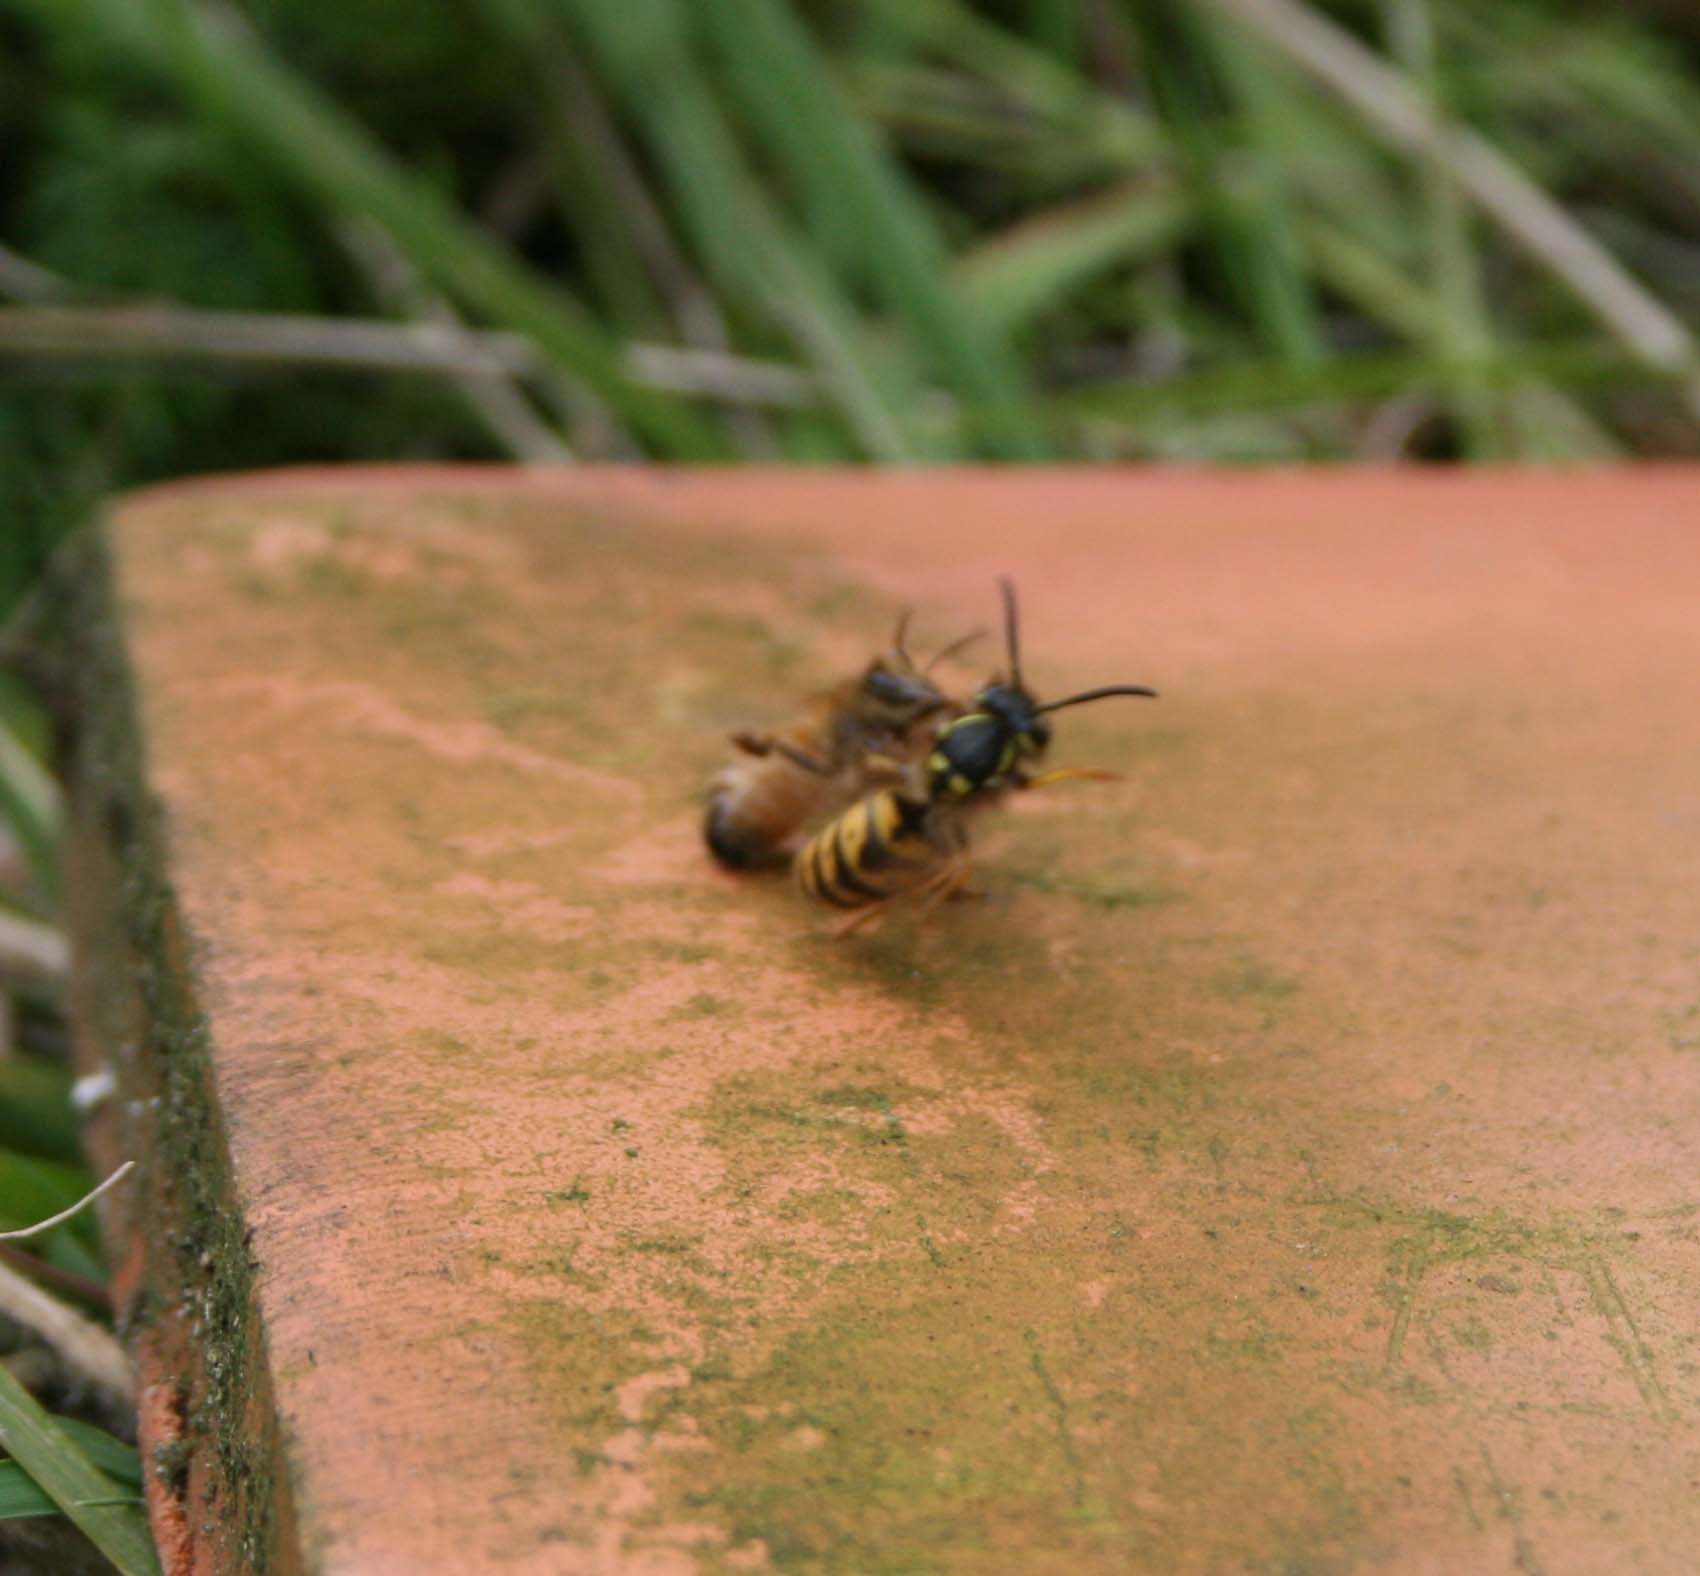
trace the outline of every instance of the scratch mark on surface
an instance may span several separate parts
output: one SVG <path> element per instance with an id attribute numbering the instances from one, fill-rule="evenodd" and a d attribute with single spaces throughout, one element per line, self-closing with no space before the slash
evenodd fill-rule
<path id="1" fill-rule="evenodd" d="M 1510 1523 L 1513 1532 L 1514 1566 L 1526 1576 L 1544 1576 L 1544 1570 L 1528 1536 L 1522 1514 L 1520 1492 L 1501 1477 L 1487 1447 L 1483 1445 L 1479 1447 L 1500 1516 Z"/>
<path id="2" fill-rule="evenodd" d="M 945 1261 L 933 1238 L 925 1214 L 916 1216 L 920 1243 L 933 1265 L 941 1269 L 945 1267 Z"/>
<path id="3" fill-rule="evenodd" d="M 1417 1287 L 1427 1267 L 1428 1256 L 1425 1248 L 1415 1248 L 1407 1259 L 1405 1281 L 1397 1287 L 1394 1319 L 1389 1333 L 1385 1357 L 1385 1368 L 1390 1371 L 1399 1366 L 1415 1302 Z"/>
<path id="4" fill-rule="evenodd" d="M 1073 1497 L 1077 1506 L 1083 1503 L 1085 1495 L 1084 1472 L 1070 1423 L 1068 1404 L 1045 1363 L 1042 1348 L 1036 1331 L 1029 1327 L 1023 1334 L 1029 1348 L 1032 1368 L 1047 1398 L 1055 1418 L 1059 1441 L 1073 1487 Z"/>
<path id="5" fill-rule="evenodd" d="M 1457 1390 L 1462 1388 L 1448 1366 L 1443 1344 L 1432 1327 L 1424 1327 L 1425 1343 L 1439 1371 L 1448 1384 Z"/>
<path id="6" fill-rule="evenodd" d="M 1460 1467 L 1454 1466 L 1452 1473 L 1453 1481 L 1464 1507 L 1466 1515 L 1473 1529 L 1478 1532 L 1485 1531 L 1485 1525 L 1475 1506 L 1466 1475 Z"/>
<path id="7" fill-rule="evenodd" d="M 1569 1327 L 1574 1325 L 1574 1320 L 1565 1304 L 1551 1265 L 1542 1265 L 1543 1284 L 1554 1302 L 1556 1321 L 1561 1325 Z"/>
<path id="8" fill-rule="evenodd" d="M 1596 1249 L 1590 1247 L 1585 1252 L 1582 1264 L 1592 1300 L 1606 1322 L 1608 1330 L 1607 1338 L 1621 1359 L 1651 1416 L 1660 1421 L 1673 1421 L 1677 1414 L 1659 1378 L 1654 1359 L 1606 1262 Z"/>
<path id="9" fill-rule="evenodd" d="M 411 746 L 440 761 L 473 768 L 492 766 L 559 781 L 634 803 L 642 796 L 636 785 L 612 773 L 553 756 L 511 742 L 495 726 L 475 720 L 435 720 L 416 715 L 374 684 L 352 681 L 308 682 L 284 675 L 237 675 L 214 681 L 214 692 L 251 698 L 288 713 L 317 707 L 329 710 L 345 732 Z"/>

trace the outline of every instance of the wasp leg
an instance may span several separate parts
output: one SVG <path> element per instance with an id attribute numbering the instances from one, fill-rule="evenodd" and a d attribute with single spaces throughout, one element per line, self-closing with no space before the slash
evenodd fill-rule
<path id="1" fill-rule="evenodd" d="M 1064 767 L 1051 770 L 1034 777 L 1020 780 L 1015 786 L 1025 789 L 1034 789 L 1070 779 L 1084 779 L 1096 781 L 1114 781 L 1120 779 L 1120 774 L 1109 769 L 1086 767 Z"/>
<path id="2" fill-rule="evenodd" d="M 747 754 L 758 757 L 764 757 L 772 752 L 775 742 L 771 735 L 759 735 L 745 731 L 730 735 L 730 742 L 738 749 Z"/>
<path id="3" fill-rule="evenodd" d="M 923 920 L 943 902 L 955 898 L 984 896 L 966 886 L 972 872 L 972 861 L 964 854 L 956 858 L 927 883 L 928 890 L 917 917 Z"/>
<path id="4" fill-rule="evenodd" d="M 896 902 L 921 899 L 916 920 L 924 920 L 942 902 L 959 898 L 980 898 L 986 894 L 965 886 L 973 870 L 970 858 L 964 854 L 954 858 L 916 887 L 869 904 L 852 912 L 832 927 L 831 933 L 834 939 L 844 939 L 862 928 L 877 925 Z"/>
<path id="5" fill-rule="evenodd" d="M 870 904 L 853 912 L 832 926 L 830 933 L 834 940 L 843 940 L 865 926 L 877 925 L 891 905 L 892 899 L 887 898 Z"/>

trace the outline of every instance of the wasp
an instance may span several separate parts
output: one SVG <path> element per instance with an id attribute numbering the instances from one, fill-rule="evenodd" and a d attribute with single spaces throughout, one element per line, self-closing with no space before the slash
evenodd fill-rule
<path id="1" fill-rule="evenodd" d="M 846 935 L 901 897 L 924 897 L 923 913 L 967 884 L 970 869 L 967 813 L 996 802 L 1008 791 L 1034 789 L 1071 778 L 1111 780 L 1116 774 L 1096 767 L 1064 767 L 1033 775 L 1028 770 L 1050 747 L 1051 729 L 1044 716 L 1061 709 L 1117 695 L 1155 698 L 1157 692 L 1145 686 L 1104 685 L 1040 706 L 1026 685 L 1020 666 L 1018 606 L 1012 582 L 1000 578 L 1009 676 L 996 675 L 976 692 L 968 709 L 942 727 L 924 758 L 913 761 L 897 781 L 867 794 L 808 841 L 792 862 L 796 879 L 807 895 L 855 912 L 836 931 Z"/>
<path id="2" fill-rule="evenodd" d="M 876 782 L 899 774 L 922 724 L 958 707 L 930 678 L 938 663 L 979 637 L 976 631 L 940 650 L 923 669 L 917 668 L 905 645 L 910 614 L 904 612 L 898 620 L 890 651 L 874 658 L 862 674 L 809 697 L 799 717 L 785 729 L 769 734 L 737 733 L 730 740 L 741 754 L 718 774 L 711 789 L 704 821 L 704 837 L 710 851 L 723 866 L 731 870 L 783 869 L 793 856 L 796 840 L 806 826 L 839 812 Z"/>

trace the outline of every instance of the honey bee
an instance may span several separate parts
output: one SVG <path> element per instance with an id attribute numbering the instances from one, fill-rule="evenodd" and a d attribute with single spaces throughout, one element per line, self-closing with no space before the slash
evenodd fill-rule
<path id="1" fill-rule="evenodd" d="M 1009 677 L 995 676 L 977 691 L 968 710 L 943 726 L 924 758 L 913 760 L 897 782 L 871 791 L 811 838 L 795 855 L 793 872 L 805 894 L 853 912 L 836 930 L 842 936 L 877 916 L 896 898 L 923 898 L 923 913 L 965 886 L 970 872 L 967 812 L 996 802 L 1008 790 L 1030 790 L 1072 778 L 1109 780 L 1117 774 L 1099 768 L 1063 767 L 1031 776 L 1026 767 L 1044 755 L 1052 735 L 1044 714 L 1115 695 L 1155 698 L 1156 692 L 1146 686 L 1112 685 L 1095 688 L 1040 706 L 1026 686 L 1020 667 L 1018 613 L 1014 587 L 1001 578 Z"/>
<path id="2" fill-rule="evenodd" d="M 922 669 L 917 668 L 905 645 L 909 616 L 906 611 L 898 620 L 890 651 L 873 659 L 862 674 L 808 698 L 801 715 L 785 729 L 771 734 L 737 733 L 730 742 L 742 753 L 719 772 L 710 791 L 704 822 L 704 840 L 717 861 L 729 870 L 782 869 L 790 862 L 803 828 L 844 808 L 875 783 L 898 775 L 915 746 L 915 729 L 955 706 L 930 678 L 937 664 L 978 637 L 977 631 L 945 647 Z"/>

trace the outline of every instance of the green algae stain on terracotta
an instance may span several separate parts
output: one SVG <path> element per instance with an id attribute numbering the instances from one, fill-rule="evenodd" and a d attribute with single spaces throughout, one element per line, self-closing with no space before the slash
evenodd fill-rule
<path id="1" fill-rule="evenodd" d="M 390 699 L 421 719 L 456 726 L 474 718 L 522 748 L 590 768 L 627 773 L 641 795 L 694 791 L 732 727 L 758 719 L 766 708 L 832 676 L 803 671 L 802 651 L 815 634 L 803 611 L 823 577 L 811 554 L 787 548 L 728 548 L 701 533 L 533 500 L 500 509 L 503 530 L 480 536 L 476 522 L 497 507 L 484 500 L 422 500 L 403 527 L 371 505 L 290 503 L 244 528 L 201 529 L 215 551 L 241 561 L 246 582 L 264 591 L 259 623 L 286 621 L 315 659 L 385 675 Z M 656 627 L 668 632 L 657 664 Z M 593 561 L 595 576 L 575 572 Z"/>
<path id="2" fill-rule="evenodd" d="M 728 1341 L 720 1377 L 701 1387 L 695 1410 L 720 1450 L 694 1469 L 686 1504 L 722 1513 L 736 1540 L 762 1539 L 777 1570 L 834 1572 L 977 1569 L 1000 1547 L 1003 1519 L 1051 1550 L 1034 1569 L 1063 1569 L 1100 1535 L 1077 1524 L 1084 1496 L 1071 1434 L 1058 1434 L 1055 1396 L 1036 1375 L 1031 1342 L 1017 1335 L 996 1358 L 987 1348 L 1018 1326 L 1027 1300 L 1018 1286 L 985 1280 L 985 1266 L 995 1261 L 1003 1203 L 1033 1178 L 1034 1158 L 1017 1138 L 986 1116 L 951 1108 L 952 1095 L 842 1063 L 825 1070 L 833 1080 L 795 1085 L 772 1075 L 723 1086 L 706 1118 L 729 1160 L 728 1189 L 759 1185 L 782 1156 L 787 1169 L 836 1177 L 837 1185 L 803 1190 L 776 1214 L 837 1239 L 793 1315 L 775 1322 L 778 1344 Z M 965 1499 L 996 1505 L 995 1527 L 965 1538 L 956 1507 Z"/>
<path id="3" fill-rule="evenodd" d="M 1319 1362 L 1293 1299 L 1245 1277 L 1303 1169 L 1291 1153 L 1302 1146 L 1324 1171 L 1358 1116 L 1312 1086 L 1303 1044 L 1335 1027 L 1325 995 L 1258 943 L 1255 924 L 1151 851 L 1165 818 L 1103 796 L 1085 808 L 986 822 L 988 899 L 836 947 L 781 884 L 732 890 L 696 879 L 694 840 L 655 843 L 606 896 L 595 843 L 637 844 L 657 822 L 688 815 L 694 785 L 744 704 L 806 688 L 800 626 L 758 583 L 704 564 L 693 592 L 731 609 L 678 620 L 659 675 L 630 631 L 654 626 L 642 532 L 617 545 L 569 525 L 557 550 L 606 555 L 614 568 L 601 594 L 564 597 L 561 630 L 517 629 L 510 649 L 472 654 L 447 617 L 415 624 L 449 719 L 478 721 L 511 745 L 612 773 L 634 787 L 629 801 L 606 807 L 583 785 L 543 785 L 536 799 L 596 807 L 594 837 L 567 836 L 543 853 L 542 885 L 593 911 L 571 954 L 608 1007 L 641 1000 L 652 959 L 702 966 L 702 977 L 640 1019 L 646 1048 L 579 1063 L 634 1082 L 695 1058 L 769 1012 L 774 1045 L 849 999 L 890 1009 L 862 1042 L 723 1077 L 694 1115 L 723 1165 L 717 1199 L 752 1216 L 722 1233 L 649 1229 L 600 1248 L 566 1232 L 512 1267 L 529 1285 L 620 1314 L 612 1261 L 639 1262 L 655 1300 L 600 1360 L 622 1381 L 644 1376 L 658 1338 L 701 1343 L 689 1386 L 642 1419 L 647 1431 L 688 1412 L 712 1450 L 676 1460 L 645 1458 L 657 1526 L 679 1518 L 715 1521 L 736 1549 L 762 1542 L 774 1569 L 808 1572 L 976 1571 L 1016 1550 L 1023 1570 L 1108 1570 L 1201 1548 L 1225 1566 L 1326 1570 L 1350 1565 L 1361 1489 L 1333 1446 L 1334 1421 L 1290 1400 Z M 486 940 L 473 932 L 439 943 L 432 959 L 473 978 L 542 985 L 551 949 L 534 934 Z M 585 696 L 568 707 L 537 704 L 534 673 L 572 658 L 574 636 L 595 650 Z M 546 1390 L 572 1392 L 572 1324 L 532 1331 L 532 1364 Z M 1217 1532 L 1195 1489 L 1215 1472 L 1225 1498 L 1272 1507 L 1262 1531 Z M 634 957 L 618 927 L 633 898 L 677 920 L 677 937 Z M 774 1008 L 738 993 L 734 972 L 749 955 L 792 974 Z M 439 841 L 478 807 L 472 798 L 422 807 L 413 835 Z M 479 861 L 492 883 L 537 875 L 539 852 L 521 843 Z M 683 955 L 734 917 L 747 925 L 717 956 Z M 562 1414 L 571 1428 L 618 1431 L 619 1409 Z M 1355 1242 L 1351 1262 L 1380 1262 L 1384 1233 Z M 1282 1262 L 1289 1284 L 1310 1273 L 1296 1248 Z M 1256 1462 L 1235 1456 L 1246 1437 L 1269 1441 Z M 964 1505 L 984 1527 L 963 1543 Z M 708 1548 L 702 1570 L 734 1566 Z"/>
<path id="4" fill-rule="evenodd" d="M 1084 904 L 1108 910 L 1144 908 L 1176 901 L 1182 894 L 1172 889 L 1156 885 L 1136 885 L 1101 879 L 1066 876 L 1039 869 L 1013 869 L 1003 873 L 1003 878 L 1012 884 L 1046 894 L 1062 894 Z"/>
<path id="5" fill-rule="evenodd" d="M 1320 1032 L 1330 1013 L 1183 904 L 1084 901 L 1060 884 L 943 915 L 925 927 L 897 922 L 848 948 L 795 947 L 826 996 L 873 991 L 907 1016 L 872 1075 L 848 1065 L 722 1085 L 707 1116 L 735 1190 L 761 1190 L 781 1168 L 811 1167 L 835 1180 L 794 1193 L 780 1219 L 814 1226 L 826 1240 L 762 1342 L 728 1344 L 723 1377 L 696 1411 L 721 1450 L 672 1490 L 767 1543 L 777 1570 L 983 1570 L 990 1549 L 1030 1570 L 1121 1570 L 1129 1561 L 1212 1547 L 1224 1562 L 1255 1557 L 1194 1505 L 1184 1517 L 1149 1512 L 1250 1436 L 1275 1440 L 1230 1491 L 1285 1506 L 1264 1537 L 1292 1553 L 1292 1568 L 1339 1569 L 1362 1525 L 1357 1486 L 1315 1419 L 1295 1415 L 1287 1397 L 1311 1359 L 1281 1303 L 1249 1301 L 1214 1264 L 1266 1210 L 1268 1158 L 1235 1135 L 1272 1111 L 1269 1084 L 1240 1076 L 1242 1059 L 1267 1055 L 1270 1007 L 1279 1006 L 1293 1033 Z M 984 1547 L 951 1542 L 966 1503 L 992 1536 Z M 794 1395 L 811 1398 L 805 1421 L 748 1421 Z M 1186 1254 L 1173 1250 L 1178 1222 L 1195 1231 Z M 1067 1243 L 1067 1282 L 1048 1246 Z M 1303 1104 L 1323 1121 L 1325 1102 L 1314 1089 Z M 1303 1077 L 1292 1048 L 1283 1043 L 1282 1066 Z M 812 1430 L 809 1450 L 794 1449 L 797 1426 Z M 893 1448 L 891 1441 L 926 1440 L 932 1451 Z"/>
<path id="6" fill-rule="evenodd" d="M 1211 989 L 1224 1000 L 1239 1002 L 1254 1002 L 1267 1005 L 1283 1001 L 1298 991 L 1300 982 L 1255 959 L 1241 958 L 1233 967 L 1219 971 L 1210 980 Z"/>
<path id="7" fill-rule="evenodd" d="M 876 1270 L 860 1277 L 861 1291 L 786 1339 L 750 1372 L 708 1387 L 699 1404 L 711 1437 L 720 1447 L 694 1479 L 688 1502 L 720 1512 L 738 1539 L 763 1539 L 778 1570 L 837 1573 L 983 1569 L 1021 1547 L 1021 1569 L 1063 1570 L 1099 1536 L 1074 1520 L 1080 1501 L 1077 1463 L 1059 1442 L 1054 1400 L 1034 1372 L 1030 1347 L 1019 1337 L 1005 1341 L 993 1321 L 974 1315 L 972 1283 L 936 1281 L 930 1290 Z M 970 1503 L 989 1511 L 965 1527 L 959 1507 Z"/>
<path id="8" fill-rule="evenodd" d="M 742 1249 L 730 1282 L 707 1288 L 695 1246 L 643 1254 L 696 1271 L 660 1288 L 709 1346 L 685 1402 L 712 1450 L 675 1467 L 657 1464 L 658 1518 L 711 1516 L 737 1549 L 760 1540 L 774 1569 L 804 1572 L 969 1572 L 1019 1547 L 1024 1570 L 1112 1570 L 1173 1535 L 1139 1509 L 1184 1480 L 1144 1438 L 1138 1368 L 1177 1357 L 1210 1380 L 1166 1412 L 1206 1418 L 1194 1464 L 1251 1430 L 1276 1429 L 1265 1477 L 1314 1480 L 1314 1503 L 1294 1508 L 1292 1547 L 1328 1542 L 1344 1472 L 1302 1429 L 1281 1423 L 1293 1342 L 1277 1316 L 1194 1292 L 1171 1308 L 1143 1242 L 1153 1223 L 1248 1187 L 1225 1132 L 1268 1103 L 1236 1082 L 1233 1061 L 1260 1053 L 1270 1012 L 1315 1020 L 1286 977 L 1249 961 L 1244 944 L 1188 903 L 1169 870 L 1138 855 L 1146 823 L 1132 815 L 1085 823 L 1067 840 L 1042 821 L 997 826 L 985 878 L 994 896 L 913 925 L 903 917 L 847 946 L 824 941 L 821 917 L 776 888 L 680 897 L 708 925 L 718 903 L 758 915 L 760 948 L 813 978 L 816 990 L 786 1002 L 775 1026 L 870 992 L 898 1013 L 876 1042 L 821 1065 L 723 1079 L 699 1117 L 723 1161 L 726 1204 L 763 1198 L 766 1223 Z M 772 626 L 733 618 L 688 623 L 683 645 L 743 686 L 771 685 Z M 726 998 L 718 985 L 686 997 L 674 1020 L 714 1022 Z M 1046 1250 L 1052 1240 L 1071 1243 L 1067 1286 Z M 964 1504 L 986 1530 L 964 1542 Z M 1239 1228 L 1216 1202 L 1222 1242 Z"/>
<path id="9" fill-rule="evenodd" d="M 737 1004 L 730 999 L 707 992 L 697 992 L 672 1014 L 673 1019 L 688 1021 L 696 1019 L 736 1016 L 739 1010 Z"/>

